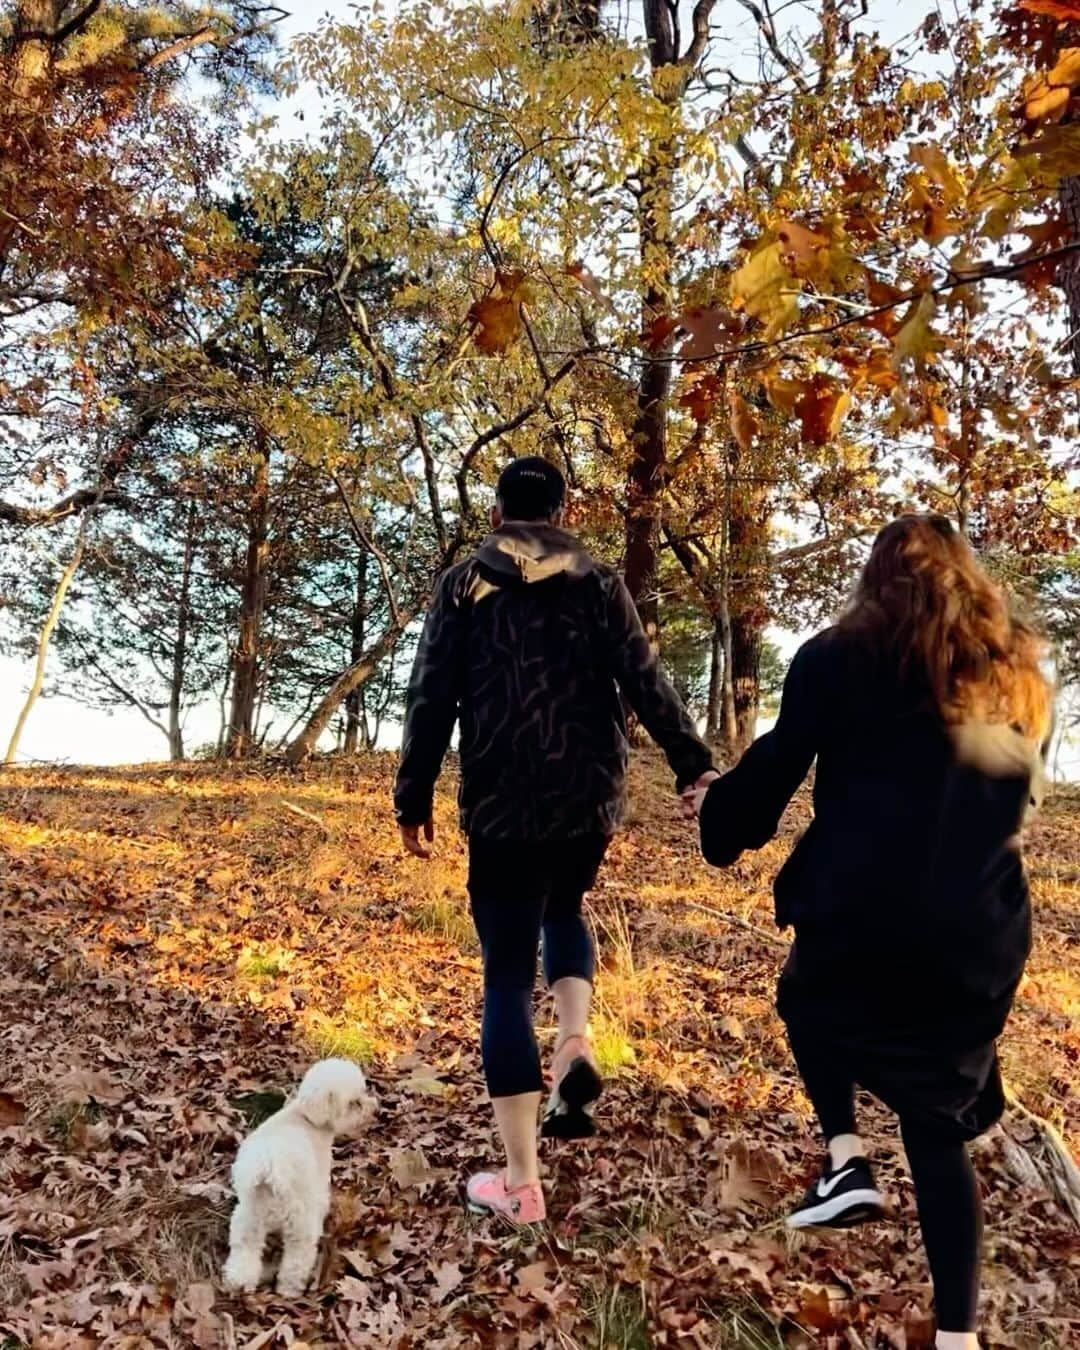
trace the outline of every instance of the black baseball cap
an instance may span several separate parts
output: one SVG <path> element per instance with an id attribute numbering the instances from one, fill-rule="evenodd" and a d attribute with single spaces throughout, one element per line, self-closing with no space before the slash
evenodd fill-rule
<path id="1" fill-rule="evenodd" d="M 527 521 L 549 520 L 562 508 L 566 497 L 566 482 L 560 470 L 543 458 L 536 456 L 516 458 L 501 473 L 496 487 L 500 508 L 505 519 Z"/>

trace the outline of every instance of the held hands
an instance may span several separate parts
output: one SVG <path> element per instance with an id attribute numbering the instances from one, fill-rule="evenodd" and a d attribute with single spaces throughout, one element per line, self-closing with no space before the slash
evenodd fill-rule
<path id="1" fill-rule="evenodd" d="M 708 770 L 698 778 L 696 782 L 686 787 L 681 794 L 681 807 L 683 818 L 687 820 L 692 820 L 698 817 L 707 792 L 711 784 L 721 776 L 716 770 Z"/>
<path id="2" fill-rule="evenodd" d="M 427 860 L 431 858 L 431 849 L 421 842 L 421 835 L 428 846 L 432 843 L 435 836 L 434 821 L 430 819 L 422 825 L 404 825 L 400 827 L 401 842 L 406 852 L 420 859 Z"/>

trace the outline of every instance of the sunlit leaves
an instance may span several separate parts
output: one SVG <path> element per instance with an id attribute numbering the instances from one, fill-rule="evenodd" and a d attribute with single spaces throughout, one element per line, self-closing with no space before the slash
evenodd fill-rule
<path id="1" fill-rule="evenodd" d="M 733 275 L 731 281 L 732 306 L 761 321 L 766 339 L 784 331 L 798 316 L 797 294 L 801 288 L 799 281 L 784 262 L 785 246 L 779 239 L 760 244 Z"/>

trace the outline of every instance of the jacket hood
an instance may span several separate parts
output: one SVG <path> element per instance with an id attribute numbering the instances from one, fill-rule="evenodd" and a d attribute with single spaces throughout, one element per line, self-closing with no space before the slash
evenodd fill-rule
<path id="1" fill-rule="evenodd" d="M 511 522 L 502 525 L 487 538 L 476 554 L 476 560 L 487 570 L 509 581 L 534 584 L 562 574 L 578 580 L 594 570 L 597 565 L 576 537 L 551 525 L 539 523 Z"/>

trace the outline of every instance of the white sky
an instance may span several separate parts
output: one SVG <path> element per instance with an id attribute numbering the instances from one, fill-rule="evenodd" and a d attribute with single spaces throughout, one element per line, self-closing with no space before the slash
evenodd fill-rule
<path id="1" fill-rule="evenodd" d="M 55 696 L 39 699 L 22 739 L 19 761 L 37 760 L 106 765 L 162 760 L 167 754 L 166 739 L 135 710 L 102 711 L 90 709 L 67 697 Z M 870 0 L 867 17 L 859 27 L 878 31 L 885 42 L 893 45 L 909 35 L 933 6 L 930 0 Z M 716 26 L 724 35 L 723 65 L 749 64 L 745 73 L 752 77 L 757 41 L 752 19 L 732 0 L 720 0 Z M 31 677 L 31 662 L 0 657 L 0 750 L 4 749 Z M 291 15 L 278 28 L 284 46 L 299 34 L 315 28 L 326 14 L 347 21 L 355 10 L 354 0 L 294 0 Z M 318 124 L 318 105 L 313 89 L 299 95 L 290 109 L 278 109 L 281 134 L 289 139 L 316 131 Z M 217 740 L 219 715 L 216 706 L 197 709 L 189 716 L 184 733 L 188 750 Z M 1080 745 L 1074 745 L 1062 756 L 1061 767 L 1071 777 L 1080 776 Z M 772 634 L 785 656 L 790 656 L 799 640 L 794 635 L 777 631 Z M 292 115 L 296 106 L 304 108 L 303 122 Z M 395 8 L 394 0 L 384 0 L 384 13 Z M 638 13 L 640 0 L 630 0 L 633 13 Z M 387 728 L 387 739 L 394 740 L 394 728 Z M 49 671 L 57 670 L 55 657 L 50 662 Z M 625 13 L 627 0 L 620 0 L 619 8 Z"/>

